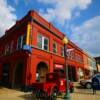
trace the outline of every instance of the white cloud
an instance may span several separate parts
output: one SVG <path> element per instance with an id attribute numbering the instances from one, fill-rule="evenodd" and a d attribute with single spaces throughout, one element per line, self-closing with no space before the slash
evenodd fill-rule
<path id="1" fill-rule="evenodd" d="M 77 16 L 79 16 L 80 10 L 84 10 L 88 8 L 88 7 L 92 2 L 92 0 L 38 0 L 38 2 L 46 4 L 46 5 L 51 4 L 52 4 L 53 7 L 50 8 L 48 7 L 45 12 L 43 9 L 40 9 L 40 14 L 49 21 L 54 21 L 60 24 L 64 25 L 64 24 L 66 20 L 70 20 L 73 16 L 72 17 L 73 11 L 74 11 L 75 16 L 79 15 Z M 76 8 L 78 11 L 79 12 L 75 11 L 77 12 L 75 13 L 74 9 L 75 10 Z"/>
<path id="2" fill-rule="evenodd" d="M 96 56 L 100 56 L 100 45 L 99 47 L 100 43 L 100 16 L 97 16 L 83 23 L 83 25 L 76 27 L 72 27 L 72 31 L 73 33 L 71 37 L 71 40 L 81 47 L 82 48 L 90 53 L 91 55 Z"/>
<path id="3" fill-rule="evenodd" d="M 14 15 L 15 9 L 13 7 L 7 4 L 7 0 L 0 0 L 0 37 L 5 33 L 5 29 L 6 30 L 12 26 L 15 22 L 17 18 L 15 14 Z"/>

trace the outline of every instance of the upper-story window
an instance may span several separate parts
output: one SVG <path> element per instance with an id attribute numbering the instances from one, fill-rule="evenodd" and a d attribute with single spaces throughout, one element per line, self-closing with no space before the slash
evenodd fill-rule
<path id="1" fill-rule="evenodd" d="M 22 37 L 22 46 L 26 44 L 26 35 L 25 33 Z"/>
<path id="2" fill-rule="evenodd" d="M 27 44 L 26 43 L 26 34 L 23 35 L 18 37 L 17 45 L 17 49 L 22 49 L 23 45 Z"/>
<path id="3" fill-rule="evenodd" d="M 49 48 L 49 39 L 47 37 L 43 36 L 40 34 L 38 34 L 37 39 L 37 45 L 39 49 L 46 50 L 46 52 Z"/>
<path id="4" fill-rule="evenodd" d="M 5 46 L 5 55 L 8 55 L 10 52 L 10 48 L 8 44 Z"/>
<path id="5" fill-rule="evenodd" d="M 48 38 L 44 37 L 43 41 L 44 39 L 44 50 L 48 50 L 48 46 L 49 42 L 48 44 Z"/>
<path id="6" fill-rule="evenodd" d="M 38 48 L 42 49 L 42 35 L 38 34 L 37 40 L 37 44 Z"/>
<path id="7" fill-rule="evenodd" d="M 22 47 L 22 37 L 20 37 L 22 36 L 18 37 L 17 48 L 17 49 L 21 49 Z"/>
<path id="8" fill-rule="evenodd" d="M 65 57 L 64 56 L 64 47 L 62 46 L 61 45 L 60 50 L 61 56 Z"/>
<path id="9" fill-rule="evenodd" d="M 75 60 L 81 63 L 83 62 L 83 59 L 81 55 L 77 54 L 75 54 Z"/>
<path id="10" fill-rule="evenodd" d="M 57 53 L 57 43 L 55 42 L 53 42 L 53 53 Z"/>
<path id="11" fill-rule="evenodd" d="M 12 54 L 14 46 L 14 41 L 12 39 L 10 46 L 10 51 Z"/>

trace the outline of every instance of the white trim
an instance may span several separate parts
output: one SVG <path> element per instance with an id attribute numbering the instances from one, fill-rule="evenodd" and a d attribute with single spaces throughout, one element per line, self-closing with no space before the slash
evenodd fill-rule
<path id="1" fill-rule="evenodd" d="M 39 34 L 42 38 L 42 48 L 40 48 L 38 46 L 38 44 L 37 44 L 37 47 L 40 49 L 47 51 L 49 50 L 49 38 L 46 37 L 39 33 L 37 36 L 37 42 L 38 43 L 38 38 Z M 48 41 L 48 46 L 47 44 L 48 48 L 47 50 L 44 49 L 44 40 L 47 39 Z M 40 41 L 39 40 L 39 42 L 40 42 Z"/>

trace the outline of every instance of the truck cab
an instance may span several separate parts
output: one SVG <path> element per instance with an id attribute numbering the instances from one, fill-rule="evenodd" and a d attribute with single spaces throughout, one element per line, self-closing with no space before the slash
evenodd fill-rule
<path id="1" fill-rule="evenodd" d="M 59 72 L 55 72 L 53 73 L 48 73 L 46 76 L 46 82 L 53 83 L 55 83 L 58 91 L 61 92 L 65 92 L 66 88 L 66 80 L 65 75 Z M 69 82 L 69 89 L 71 93 L 72 91 L 74 88 L 74 87 L 73 83 L 69 81 L 68 84 Z"/>

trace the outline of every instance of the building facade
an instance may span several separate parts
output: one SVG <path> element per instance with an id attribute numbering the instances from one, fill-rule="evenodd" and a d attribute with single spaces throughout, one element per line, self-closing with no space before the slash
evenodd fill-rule
<path id="1" fill-rule="evenodd" d="M 96 62 L 94 58 L 89 55 L 85 52 L 83 54 L 83 58 L 84 62 L 83 60 L 84 64 L 84 78 L 88 78 L 95 74 L 96 70 L 97 72 L 96 66 Z"/>
<path id="2" fill-rule="evenodd" d="M 0 38 L 0 80 L 2 84 L 8 85 L 13 88 L 22 87 L 24 88 L 32 85 L 32 83 L 37 82 L 45 82 L 46 78 L 46 74 L 49 72 L 54 72 L 59 71 L 65 73 L 65 69 L 64 52 L 64 45 L 62 41 L 65 36 L 64 34 L 57 29 L 51 24 L 45 20 L 39 15 L 34 11 L 29 11 L 27 15 L 21 19 L 22 20 L 17 21 L 15 25 L 5 32 L 5 35 Z M 73 81 L 77 81 L 81 78 L 84 78 L 84 70 L 89 70 L 88 66 L 85 66 L 84 68 L 84 53 L 82 49 L 81 49 L 69 40 L 69 42 L 67 45 L 67 57 L 68 71 L 69 79 Z"/>
<path id="3" fill-rule="evenodd" d="M 97 72 L 100 72 L 100 57 L 95 57 L 96 62 Z"/>

